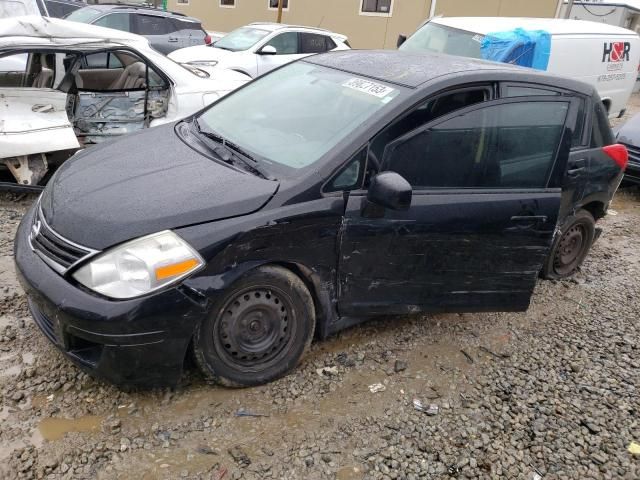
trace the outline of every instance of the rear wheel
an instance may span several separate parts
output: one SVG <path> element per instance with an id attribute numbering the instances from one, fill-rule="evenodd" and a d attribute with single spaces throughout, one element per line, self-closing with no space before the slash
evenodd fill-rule
<path id="1" fill-rule="evenodd" d="M 291 371 L 298 363 L 311 342 L 315 326 L 315 314 L 311 295 L 302 280 L 287 269 L 275 266 L 263 266 L 251 272 L 234 284 L 214 308 L 212 315 L 197 328 L 194 337 L 194 352 L 196 361 L 203 373 L 214 380 L 227 386 L 238 387 L 257 385 L 269 382 Z"/>
<path id="2" fill-rule="evenodd" d="M 564 224 L 561 228 L 561 232 L 556 239 L 549 256 L 542 270 L 542 277 L 550 279 L 561 279 L 569 277 L 574 274 L 583 262 L 591 247 L 595 236 L 595 221 L 591 213 L 585 210 L 579 210 L 575 215 L 568 217 Z"/>

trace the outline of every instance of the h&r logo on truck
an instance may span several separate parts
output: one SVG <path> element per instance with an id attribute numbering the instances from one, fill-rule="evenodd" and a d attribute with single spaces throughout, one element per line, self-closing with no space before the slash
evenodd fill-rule
<path id="1" fill-rule="evenodd" d="M 602 62 L 618 62 L 629 61 L 630 57 L 631 42 L 610 42 L 608 43 L 604 43 L 604 49 L 603 53 Z"/>

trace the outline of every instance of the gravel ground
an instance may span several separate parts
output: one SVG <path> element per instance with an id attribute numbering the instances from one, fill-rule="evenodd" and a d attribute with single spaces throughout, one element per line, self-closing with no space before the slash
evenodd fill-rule
<path id="1" fill-rule="evenodd" d="M 0 196 L 0 478 L 82 479 L 87 478 L 318 479 L 393 479 L 444 478 L 573 479 L 640 478 L 640 458 L 627 451 L 632 440 L 640 443 L 640 351 L 640 192 L 631 189 L 617 194 L 613 213 L 602 222 L 604 232 L 576 278 L 561 282 L 539 281 L 530 309 L 525 313 L 442 315 L 379 319 L 315 343 L 301 366 L 291 375 L 266 386 L 234 391 L 210 385 L 191 367 L 179 389 L 125 392 L 83 374 L 49 344 L 28 315 L 25 297 L 16 281 L 11 257 L 13 236 L 18 222 L 35 197 Z M 428 412 L 415 410 L 413 399 L 421 400 Z M 368 386 L 381 382 L 383 390 L 373 394 Z"/>

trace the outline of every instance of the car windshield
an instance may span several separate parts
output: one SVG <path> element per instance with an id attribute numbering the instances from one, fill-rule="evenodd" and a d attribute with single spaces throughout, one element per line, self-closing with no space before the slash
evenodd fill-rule
<path id="1" fill-rule="evenodd" d="M 248 49 L 255 45 L 259 41 L 268 35 L 270 31 L 251 27 L 242 27 L 231 32 L 215 43 L 213 47 L 234 51 L 243 51 Z"/>
<path id="2" fill-rule="evenodd" d="M 66 20 L 74 21 L 82 23 L 90 23 L 104 12 L 95 8 L 85 7 L 74 11 L 65 17 Z"/>
<path id="3" fill-rule="evenodd" d="M 483 35 L 452 28 L 430 22 L 425 25 L 417 31 L 400 46 L 399 50 L 407 51 L 428 51 L 474 58 L 481 58 L 481 43 L 484 37 Z"/>
<path id="4" fill-rule="evenodd" d="M 299 61 L 256 80 L 213 105 L 200 116 L 198 123 L 203 132 L 215 134 L 251 153 L 263 162 L 289 174 L 315 163 L 332 148 L 378 112 L 386 108 L 403 92 L 402 88 L 362 78 L 353 74 Z"/>

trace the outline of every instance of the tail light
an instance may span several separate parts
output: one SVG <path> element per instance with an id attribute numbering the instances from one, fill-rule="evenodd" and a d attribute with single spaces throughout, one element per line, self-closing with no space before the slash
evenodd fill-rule
<path id="1" fill-rule="evenodd" d="M 210 45 L 212 42 L 212 37 L 208 34 L 204 37 L 204 41 L 206 45 Z"/>
<path id="2" fill-rule="evenodd" d="M 623 145 L 619 144 L 614 144 L 607 146 L 603 147 L 603 152 L 609 156 L 622 170 L 626 169 L 628 162 L 628 152 L 627 148 Z"/>

